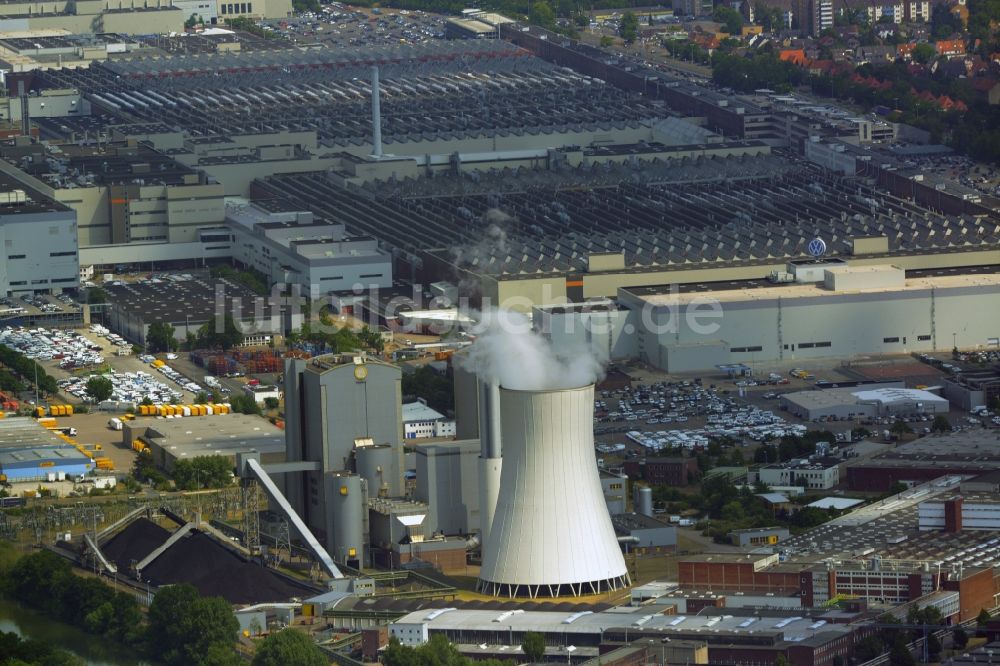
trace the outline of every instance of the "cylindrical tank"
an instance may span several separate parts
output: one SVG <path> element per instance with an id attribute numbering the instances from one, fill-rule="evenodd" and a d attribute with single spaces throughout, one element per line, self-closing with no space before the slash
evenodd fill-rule
<path id="1" fill-rule="evenodd" d="M 599 476 L 593 457 L 593 385 L 576 388 L 547 391 L 500 390 L 500 412 L 504 446 L 499 498 L 484 552 L 479 584 L 480 591 L 496 596 L 555 596 L 593 594 L 626 586 L 630 579 L 605 502 Z"/>
<path id="2" fill-rule="evenodd" d="M 359 563 L 364 564 L 364 537 L 363 524 L 367 501 L 364 490 L 365 482 L 360 476 L 346 472 L 334 472 L 329 475 L 328 484 L 328 514 L 330 522 L 329 533 L 332 538 L 331 556 L 338 562 L 346 563 L 350 560 L 358 560 Z"/>
<path id="3" fill-rule="evenodd" d="M 356 473 L 367 481 L 369 492 L 372 496 L 381 496 L 388 497 L 402 495 L 401 474 L 398 468 L 398 457 L 395 450 L 389 445 L 375 445 L 355 448 Z"/>
<path id="4" fill-rule="evenodd" d="M 638 514 L 653 517 L 653 506 L 652 489 L 647 486 L 636 486 L 633 497 L 634 511 Z"/>

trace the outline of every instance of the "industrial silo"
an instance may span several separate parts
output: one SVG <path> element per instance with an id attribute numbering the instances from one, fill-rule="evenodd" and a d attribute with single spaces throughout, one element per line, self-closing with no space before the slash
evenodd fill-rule
<path id="1" fill-rule="evenodd" d="M 389 445 L 369 445 L 367 446 L 357 446 L 354 451 L 356 473 L 368 482 L 369 493 L 374 497 L 397 497 L 402 495 L 402 477 L 399 467 L 399 450 Z"/>
<path id="2" fill-rule="evenodd" d="M 332 540 L 331 556 L 337 561 L 357 568 L 364 563 L 365 532 L 364 524 L 367 511 L 366 482 L 362 477 L 348 472 L 332 472 L 327 477 L 328 490 L 327 495 L 329 499 L 328 510 Z"/>
<path id="3" fill-rule="evenodd" d="M 641 515 L 653 517 L 653 504 L 652 489 L 647 486 L 640 486 L 636 485 L 634 491 L 633 498 L 634 512 Z"/>
<path id="4" fill-rule="evenodd" d="M 593 454 L 593 384 L 579 388 L 545 391 L 499 390 L 503 460 L 498 502 L 483 557 L 479 589 L 495 596 L 555 596 L 592 594 L 629 585 L 629 577 L 607 509 Z"/>

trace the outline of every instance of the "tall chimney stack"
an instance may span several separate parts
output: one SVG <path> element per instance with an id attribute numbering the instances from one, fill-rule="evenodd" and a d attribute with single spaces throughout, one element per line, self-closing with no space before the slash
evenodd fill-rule
<path id="1" fill-rule="evenodd" d="M 372 142 L 373 146 L 372 156 L 377 159 L 383 157 L 381 131 L 380 97 L 379 82 L 379 67 L 376 65 L 372 67 L 372 75 L 371 86 L 372 90 L 371 97 L 372 122 L 373 130 Z"/>

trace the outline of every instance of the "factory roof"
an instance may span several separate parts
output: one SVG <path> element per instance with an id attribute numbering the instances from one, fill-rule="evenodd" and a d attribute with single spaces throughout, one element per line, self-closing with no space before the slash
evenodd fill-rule
<path id="1" fill-rule="evenodd" d="M 129 425 L 136 428 L 148 428 L 145 437 L 155 442 L 176 458 L 192 457 L 210 455 L 232 455 L 239 451 L 254 449 L 263 454 L 285 452 L 284 431 L 258 416 L 232 413 L 226 415 L 206 417 L 138 419 Z"/>
<path id="2" fill-rule="evenodd" d="M 692 639 L 700 634 L 739 636 L 771 636 L 778 640 L 804 640 L 826 632 L 843 633 L 851 632 L 849 627 L 818 622 L 815 618 L 758 615 L 747 617 L 736 615 L 669 615 L 661 613 L 664 608 L 654 605 L 639 607 L 618 607 L 594 613 L 582 612 L 507 611 L 471 610 L 460 609 L 443 612 L 423 610 L 410 613 L 396 621 L 401 624 L 426 624 L 431 631 L 538 632 L 565 635 L 599 635 L 608 629 L 632 627 L 645 632 L 654 631 L 667 637 L 676 635 Z"/>
<path id="3" fill-rule="evenodd" d="M 364 352 L 346 352 L 342 353 L 332 353 L 314 357 L 308 363 L 306 367 L 307 372 L 323 373 L 348 366 L 358 365 L 379 366 L 393 369 L 399 372 L 399 367 L 381 360 L 377 357 L 368 355 Z"/>
<path id="4" fill-rule="evenodd" d="M 907 279 L 902 287 L 877 288 L 861 290 L 839 290 L 835 292 L 828 290 L 817 284 L 792 284 L 755 288 L 745 288 L 736 282 L 730 290 L 723 289 L 713 292 L 713 297 L 722 303 L 763 302 L 793 298 L 817 298 L 824 297 L 841 298 L 859 294 L 887 294 L 949 289 L 964 289 L 980 287 L 1000 288 L 1000 275 L 994 274 L 977 273 L 971 274 L 913 278 Z M 622 288 L 623 292 L 632 294 L 653 306 L 684 304 L 703 298 L 698 292 L 667 293 L 666 288 L 652 288 Z"/>
<path id="5" fill-rule="evenodd" d="M 841 497 L 827 497 L 815 501 L 807 505 L 809 507 L 823 509 L 827 509 L 844 510 L 864 503 L 864 500 Z"/>
<path id="6" fill-rule="evenodd" d="M 636 513 L 627 513 L 623 514 L 616 514 L 611 516 L 612 522 L 617 532 L 621 534 L 628 534 L 632 531 L 637 530 L 658 529 L 670 527 L 670 525 L 652 517 Z"/>
<path id="7" fill-rule="evenodd" d="M 965 468 L 978 468 L 985 472 L 1000 469 L 1000 435 L 994 430 L 983 429 L 941 434 L 933 433 L 911 442 L 902 444 L 871 459 L 851 462 L 848 467 L 874 465 L 880 467 L 926 467 L 946 464 L 959 465 Z"/>
<path id="8" fill-rule="evenodd" d="M 421 401 L 409 403 L 402 405 L 402 419 L 404 423 L 431 421 L 441 420 L 446 417 Z"/>
<path id="9" fill-rule="evenodd" d="M 258 313 L 257 304 L 262 306 L 260 323 L 266 326 L 270 324 L 271 304 L 268 298 L 262 297 L 240 284 L 223 279 L 211 279 L 197 278 L 191 275 L 180 274 L 131 282 L 104 283 L 103 287 L 112 305 L 132 315 L 136 315 L 147 324 L 156 321 L 162 321 L 174 324 L 201 324 L 214 320 L 219 313 L 220 302 L 216 293 L 221 290 L 225 295 L 224 313 L 232 314 L 235 320 L 243 322 L 245 326 Z"/>
<path id="10" fill-rule="evenodd" d="M 34 419 L 26 417 L 10 417 L 0 419 L 0 451 L 48 447 L 65 445 L 65 441 L 61 439 L 52 431 L 45 428 Z"/>
<path id="11" fill-rule="evenodd" d="M 91 459 L 71 445 L 61 445 L 63 446 L 40 447 L 17 449 L 5 449 L 0 452 L 0 467 L 27 466 L 34 464 L 58 462 L 66 464 L 73 463 L 90 463 Z"/>
<path id="12" fill-rule="evenodd" d="M 934 402 L 947 403 L 946 399 L 926 390 L 906 388 L 873 388 L 852 392 L 859 401 L 874 401 L 885 404 L 890 404 L 896 402 L 921 402 L 930 403 Z"/>
<path id="13" fill-rule="evenodd" d="M 5 173 L 0 173 L 0 216 L 13 216 L 23 214 L 68 211 L 69 208 L 35 189 Z"/>
<path id="14" fill-rule="evenodd" d="M 807 458 L 796 458 L 786 461 L 769 464 L 764 467 L 767 469 L 787 469 L 806 470 L 829 469 L 837 466 L 844 462 L 842 458 L 830 456 L 811 456 Z"/>
<path id="15" fill-rule="evenodd" d="M 786 494 L 773 492 L 769 493 L 760 493 L 755 495 L 759 497 L 769 504 L 788 504 L 791 500 Z"/>

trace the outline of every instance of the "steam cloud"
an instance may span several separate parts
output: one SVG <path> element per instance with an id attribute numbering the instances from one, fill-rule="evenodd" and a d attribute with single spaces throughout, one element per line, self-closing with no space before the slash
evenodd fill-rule
<path id="1" fill-rule="evenodd" d="M 596 382 L 603 377 L 606 359 L 598 358 L 589 346 L 582 344 L 556 348 L 544 337 L 532 329 L 530 319 L 525 315 L 506 310 L 492 309 L 480 313 L 479 323 L 471 330 L 477 336 L 467 355 L 455 357 L 463 368 L 475 373 L 483 380 L 494 382 L 505 388 L 517 390 L 550 390 L 576 388 Z"/>
<path id="2" fill-rule="evenodd" d="M 508 247 L 506 227 L 512 222 L 513 218 L 499 209 L 491 208 L 483 213 L 481 221 L 486 224 L 482 240 L 474 245 L 457 246 L 452 248 L 452 254 L 459 263 L 468 262 L 477 257 L 484 258 L 494 255 L 498 255 L 502 257 L 507 253 Z"/>

